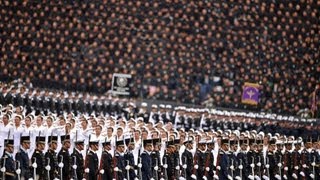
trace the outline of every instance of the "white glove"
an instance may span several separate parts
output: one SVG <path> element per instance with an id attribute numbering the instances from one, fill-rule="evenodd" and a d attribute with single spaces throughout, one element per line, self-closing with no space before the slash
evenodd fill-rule
<path id="1" fill-rule="evenodd" d="M 234 166 L 233 165 L 229 167 L 231 168 L 229 169 L 234 170 Z"/>
<path id="2" fill-rule="evenodd" d="M 313 180 L 315 178 L 314 174 L 310 174 L 310 176 Z"/>
<path id="3" fill-rule="evenodd" d="M 116 171 L 119 171 L 119 169 L 120 168 L 116 167 L 115 166 L 114 171 L 118 172 Z"/>
<path id="4" fill-rule="evenodd" d="M 4 167 L 3 166 L 0 170 L 3 174 L 4 173 L 6 172 L 6 168 Z"/>
<path id="5" fill-rule="evenodd" d="M 187 166 L 185 163 L 182 167 L 183 167 L 184 170 L 185 168 L 186 170 Z"/>
<path id="6" fill-rule="evenodd" d="M 167 169 L 169 167 L 167 166 L 169 165 L 165 164 L 164 163 L 163 168 Z"/>
<path id="7" fill-rule="evenodd" d="M 61 162 L 57 165 L 61 168 L 65 167 L 63 166 L 65 165 Z"/>
<path id="8" fill-rule="evenodd" d="M 105 170 L 104 172 L 104 169 L 102 169 L 98 172 L 101 174 L 104 174 Z"/>
<path id="9" fill-rule="evenodd" d="M 29 178 L 28 180 L 33 180 L 33 178 Z"/>
<path id="10" fill-rule="evenodd" d="M 192 179 L 197 179 L 197 178 L 193 173 L 191 176 Z"/>
<path id="11" fill-rule="evenodd" d="M 154 168 L 155 171 L 158 171 L 159 169 L 158 165 L 157 167 L 156 165 Z"/>
<path id="12" fill-rule="evenodd" d="M 264 175 L 261 177 L 265 180 L 269 180 L 269 177 L 265 175 Z"/>
<path id="13" fill-rule="evenodd" d="M 52 168 L 48 165 L 44 168 L 48 171 L 52 170 L 50 169 Z"/>
<path id="14" fill-rule="evenodd" d="M 33 163 L 32 166 L 33 168 L 37 168 L 37 163 Z"/>
<path id="15" fill-rule="evenodd" d="M 284 167 L 284 170 L 287 171 L 288 171 L 288 167 Z"/>
<path id="16" fill-rule="evenodd" d="M 128 164 L 125 168 L 126 170 L 130 170 L 130 166 Z"/>
<path id="17" fill-rule="evenodd" d="M 304 171 L 303 173 L 302 170 L 299 174 L 304 177 L 305 177 Z"/>
<path id="18" fill-rule="evenodd" d="M 21 169 L 17 169 L 16 172 L 17 175 L 20 175 L 21 173 Z"/>
<path id="19" fill-rule="evenodd" d="M 297 170 L 299 169 L 299 166 L 295 166 L 294 169 Z"/>
<path id="20" fill-rule="evenodd" d="M 238 176 L 236 176 L 235 178 L 236 180 L 240 180 L 242 179 Z"/>
<path id="21" fill-rule="evenodd" d="M 261 167 L 261 162 L 258 162 L 257 165 L 259 167 Z"/>
<path id="22" fill-rule="evenodd" d="M 316 163 L 314 162 L 311 163 L 312 166 L 316 166 Z"/>
<path id="23" fill-rule="evenodd" d="M 207 170 L 205 171 L 210 171 L 210 168 L 208 167 L 204 168 Z"/>
<path id="24" fill-rule="evenodd" d="M 243 165 L 239 165 L 239 168 L 240 170 L 243 169 Z"/>
<path id="25" fill-rule="evenodd" d="M 254 176 L 250 175 L 247 177 L 251 180 L 254 180 Z"/>
<path id="26" fill-rule="evenodd" d="M 250 167 L 253 168 L 256 166 L 254 164 L 250 164 Z"/>
<path id="27" fill-rule="evenodd" d="M 286 180 L 288 179 L 286 175 L 283 175 L 283 178 Z"/>
<path id="28" fill-rule="evenodd" d="M 255 176 L 255 180 L 261 180 L 261 178 L 259 176 L 255 175 L 254 178 Z"/>
<path id="29" fill-rule="evenodd" d="M 149 179 L 152 180 L 156 180 L 153 178 Z"/>
<path id="30" fill-rule="evenodd" d="M 88 169 L 90 168 L 86 168 L 85 171 L 85 173 L 89 173 L 90 170 Z"/>
<path id="31" fill-rule="evenodd" d="M 176 166 L 175 168 L 176 170 L 180 170 L 180 166 Z"/>
<path id="32" fill-rule="evenodd" d="M 221 170 L 221 167 L 219 166 L 215 167 L 219 170 Z"/>
<path id="33" fill-rule="evenodd" d="M 298 179 L 297 175 L 294 173 L 293 172 L 292 176 L 294 179 Z"/>
<path id="34" fill-rule="evenodd" d="M 134 179 L 135 180 L 139 180 L 136 176 Z M 163 178 L 159 179 L 162 180 L 166 180 Z"/>
<path id="35" fill-rule="evenodd" d="M 271 165 L 267 164 L 264 166 L 268 169 L 271 167 L 269 166 Z"/>
<path id="36" fill-rule="evenodd" d="M 140 162 L 138 165 L 139 168 L 142 168 L 142 164 Z"/>
<path id="37" fill-rule="evenodd" d="M 183 177 L 179 177 L 179 180 L 185 180 L 187 179 Z"/>
<path id="38" fill-rule="evenodd" d="M 307 168 L 307 165 L 305 164 L 301 165 L 304 167 L 302 168 Z"/>
<path id="39" fill-rule="evenodd" d="M 73 165 L 72 167 L 74 170 L 77 169 L 77 165 Z"/>
<path id="40" fill-rule="evenodd" d="M 233 178 L 229 175 L 227 176 L 229 180 L 233 180 Z"/>
<path id="41" fill-rule="evenodd" d="M 281 179 L 280 175 L 276 174 L 275 177 L 276 179 L 281 180 Z"/>
<path id="42" fill-rule="evenodd" d="M 205 176 L 202 177 L 203 180 L 207 180 L 207 177 Z"/>
<path id="43" fill-rule="evenodd" d="M 219 177 L 216 175 L 214 175 L 214 179 L 219 180 Z"/>
<path id="44" fill-rule="evenodd" d="M 280 167 L 283 165 L 280 163 L 278 163 L 277 166 Z"/>
<path id="45" fill-rule="evenodd" d="M 194 165 L 194 168 L 197 169 L 198 169 L 199 166 L 198 165 Z"/>

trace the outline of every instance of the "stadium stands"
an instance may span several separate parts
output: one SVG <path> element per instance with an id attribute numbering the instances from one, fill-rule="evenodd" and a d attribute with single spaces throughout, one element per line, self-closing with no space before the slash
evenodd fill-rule
<path id="1" fill-rule="evenodd" d="M 200 104 L 210 99 L 214 106 L 221 107 L 253 109 L 269 112 L 292 114 L 310 106 L 310 95 L 320 80 L 319 51 L 319 18 L 319 1 L 312 0 L 296 1 L 268 1 L 262 2 L 257 0 L 247 1 L 208 1 L 204 0 L 188 1 L 180 0 L 156 1 L 114 1 L 59 1 L 1 1 L 0 19 L 1 69 L 0 76 L 2 81 L 10 81 L 19 78 L 35 87 L 103 93 L 110 89 L 112 73 L 128 73 L 133 74 L 132 97 L 174 101 L 184 103 Z M 261 85 L 261 93 L 259 107 L 252 107 L 241 104 L 242 86 L 244 82 L 255 82 Z"/>

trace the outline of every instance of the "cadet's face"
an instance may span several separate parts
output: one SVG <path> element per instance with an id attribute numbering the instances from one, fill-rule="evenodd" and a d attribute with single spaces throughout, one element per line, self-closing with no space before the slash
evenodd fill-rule
<path id="1" fill-rule="evenodd" d="M 8 123 L 9 119 L 5 116 L 4 115 L 2 119 L 3 123 L 7 124 L 5 123 Z"/>
<path id="2" fill-rule="evenodd" d="M 15 124 L 18 125 L 19 125 L 21 120 L 19 119 L 21 118 L 15 117 L 14 121 L 15 119 Z"/>
<path id="3" fill-rule="evenodd" d="M 36 122 L 39 127 L 42 123 L 42 119 L 39 117 L 37 117 Z"/>
<path id="4" fill-rule="evenodd" d="M 68 149 L 69 149 L 71 145 L 70 141 L 66 141 L 65 143 L 64 141 L 64 147 Z"/>
<path id="5" fill-rule="evenodd" d="M 38 146 L 39 150 L 42 150 L 40 151 L 44 150 L 45 146 L 45 144 L 44 143 L 40 143 Z"/>
<path id="6" fill-rule="evenodd" d="M 56 150 L 57 148 L 57 143 L 53 142 L 52 144 L 51 142 L 51 146 L 52 150 Z"/>
<path id="7" fill-rule="evenodd" d="M 28 118 L 26 118 L 25 121 L 25 125 L 28 126 L 31 124 L 31 120 Z"/>
<path id="8" fill-rule="evenodd" d="M 28 143 L 24 142 L 23 145 L 24 148 L 26 149 L 30 149 L 30 143 Z"/>
<path id="9" fill-rule="evenodd" d="M 118 146 L 117 149 L 118 152 L 123 153 L 125 148 L 124 146 Z"/>
<path id="10" fill-rule="evenodd" d="M 8 145 L 6 148 L 9 153 L 13 153 L 14 148 L 13 145 Z"/>

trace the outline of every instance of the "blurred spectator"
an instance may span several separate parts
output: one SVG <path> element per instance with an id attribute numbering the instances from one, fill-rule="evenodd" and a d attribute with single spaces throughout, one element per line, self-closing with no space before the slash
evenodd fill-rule
<path id="1" fill-rule="evenodd" d="M 144 1 L 140 0 L 129 2 L 123 0 L 76 2 L 59 1 L 28 1 L 1 1 L 0 20 L 1 68 L 0 80 L 8 82 L 21 77 L 24 82 L 37 87 L 103 93 L 109 90 L 113 73 L 128 73 L 133 75 L 132 90 L 131 97 L 138 97 L 197 104 L 209 99 L 213 106 L 251 109 L 271 112 L 292 114 L 309 107 L 310 95 L 320 78 L 319 52 L 320 18 L 320 1 L 270 1 L 262 2 L 257 0 L 221 1 L 207 1 L 203 0 L 189 1 Z M 241 104 L 241 93 L 244 82 L 261 83 L 261 94 L 259 106 L 251 107 Z"/>

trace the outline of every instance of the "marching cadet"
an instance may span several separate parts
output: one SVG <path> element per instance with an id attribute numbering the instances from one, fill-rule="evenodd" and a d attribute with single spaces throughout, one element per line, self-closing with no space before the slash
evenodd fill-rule
<path id="1" fill-rule="evenodd" d="M 126 174 L 129 170 L 129 177 L 125 177 L 128 179 L 134 179 L 136 176 L 134 169 L 134 166 L 135 164 L 133 151 L 135 147 L 135 145 L 134 138 L 128 138 L 124 140 L 126 141 L 125 142 L 127 149 L 124 155 Z"/>
<path id="2" fill-rule="evenodd" d="M 61 180 L 62 179 L 69 179 L 71 178 L 70 173 L 71 173 L 70 164 L 71 166 L 70 157 L 71 157 L 69 153 L 69 149 L 71 145 L 70 140 L 70 135 L 63 135 L 65 136 L 60 136 L 62 145 L 62 147 L 59 153 L 58 153 L 59 171 Z"/>
<path id="3" fill-rule="evenodd" d="M 239 175 L 240 179 L 243 179 L 248 177 L 249 176 L 249 172 L 247 168 L 243 168 L 248 166 L 247 150 L 248 146 L 248 139 L 246 138 L 244 139 L 240 139 L 240 143 L 239 141 L 240 146 L 240 150 L 237 155 L 237 158 L 239 162 L 238 170 L 237 174 Z"/>
<path id="4" fill-rule="evenodd" d="M 258 139 L 256 140 L 257 146 L 257 147 L 254 152 L 255 154 L 256 163 L 255 170 L 255 179 L 261 179 L 263 170 L 262 163 L 263 165 L 263 141 L 262 139 Z"/>
<path id="5" fill-rule="evenodd" d="M 15 156 L 16 162 L 17 160 L 20 164 L 20 166 L 21 172 L 20 177 L 22 180 L 24 179 L 28 180 L 31 176 L 30 175 L 29 160 L 28 151 L 30 148 L 30 136 L 21 136 L 20 140 L 21 146 L 19 150 L 16 154 Z"/>
<path id="6" fill-rule="evenodd" d="M 265 166 L 266 170 L 263 176 L 263 179 L 275 179 L 278 172 L 276 166 L 277 166 L 274 152 L 276 151 L 276 139 L 273 138 L 269 140 L 268 151 L 267 150 L 266 164 Z M 279 176 L 278 174 L 277 178 Z"/>
<path id="7" fill-rule="evenodd" d="M 76 139 L 74 143 L 75 143 L 75 147 L 72 154 L 71 155 L 73 164 L 72 165 L 72 169 L 77 173 L 73 173 L 73 176 L 76 176 L 77 178 L 74 177 L 73 179 L 77 179 L 82 180 L 83 178 L 84 161 L 83 156 L 81 152 L 83 149 L 84 151 L 84 139 L 78 139 L 77 135 L 76 134 Z"/>
<path id="8" fill-rule="evenodd" d="M 233 180 L 234 178 L 238 180 L 238 179 L 242 179 L 240 178 L 240 174 L 238 174 L 238 168 L 239 164 L 237 156 L 238 145 L 238 141 L 234 139 L 232 141 L 231 139 L 229 143 L 230 145 L 230 152 L 229 156 L 230 162 L 230 168 L 229 173 Z"/>
<path id="9" fill-rule="evenodd" d="M 106 141 L 102 143 L 103 148 L 104 148 L 102 152 L 100 163 L 99 173 L 99 180 L 112 180 L 113 178 L 113 170 L 114 168 L 112 162 L 112 156 L 109 152 L 111 149 L 111 141 Z"/>
<path id="10" fill-rule="evenodd" d="M 45 165 L 45 161 L 43 151 L 45 147 L 45 137 L 43 136 L 37 136 L 36 139 L 36 149 L 33 154 L 31 159 L 33 172 L 33 179 L 40 180 L 46 179 L 45 178 L 45 173 L 44 169 Z"/>
<path id="11" fill-rule="evenodd" d="M 150 155 L 151 157 L 152 164 L 151 166 L 153 174 L 152 177 L 155 179 L 159 179 L 160 176 L 161 178 L 161 172 L 159 167 L 161 162 L 160 161 L 160 155 L 161 143 L 161 139 L 157 138 L 155 139 L 153 139 L 153 150 Z"/>
<path id="12" fill-rule="evenodd" d="M 292 175 L 293 171 L 292 150 L 292 143 L 294 142 L 290 141 L 286 141 L 285 144 L 285 152 L 283 156 L 283 168 L 284 166 L 283 177 L 284 179 L 288 179 Z"/>
<path id="13" fill-rule="evenodd" d="M 300 173 L 301 167 L 300 161 L 301 159 L 301 143 L 303 143 L 299 140 L 297 140 L 294 142 L 295 148 L 292 153 L 293 169 L 292 177 L 295 179 L 298 179 Z"/>
<path id="14" fill-rule="evenodd" d="M 183 171 L 182 176 L 187 180 L 191 180 L 192 171 L 193 157 L 192 153 L 193 147 L 193 143 L 192 145 L 193 138 L 190 138 L 184 142 L 184 144 L 186 148 L 184 152 L 182 154 L 182 163 Z"/>
<path id="15" fill-rule="evenodd" d="M 300 175 L 306 179 L 314 179 L 315 177 L 315 175 L 313 171 L 313 167 L 312 164 L 316 161 L 315 156 L 313 156 L 314 153 L 312 147 L 312 138 L 310 137 L 308 137 L 304 139 L 305 141 L 305 148 L 302 152 L 301 162 L 302 166 L 302 172 Z"/>
<path id="16" fill-rule="evenodd" d="M 56 156 L 57 142 L 58 137 L 56 136 L 49 136 L 48 138 L 49 148 L 47 152 L 45 154 L 45 168 L 47 172 L 45 173 L 46 179 L 51 180 L 52 180 L 59 177 L 58 172 L 59 172 L 57 156 Z"/>
<path id="17" fill-rule="evenodd" d="M 143 139 L 143 144 L 144 150 L 141 155 L 141 161 L 142 165 L 141 169 L 142 175 L 142 180 L 150 180 L 152 177 L 152 171 L 151 166 L 152 168 L 152 162 L 151 157 L 150 155 L 153 150 L 153 146 L 152 139 L 145 139 L 144 141 Z"/>
<path id="18" fill-rule="evenodd" d="M 207 178 L 203 175 L 205 175 L 206 159 L 206 151 L 207 149 L 206 140 L 200 140 L 198 144 L 198 148 L 194 156 L 194 164 L 196 164 L 193 172 L 196 177 L 196 179 L 200 179 Z M 193 177 L 195 180 L 194 176 Z"/>
<path id="19" fill-rule="evenodd" d="M 175 170 L 174 161 L 175 145 L 173 139 L 172 141 L 168 141 L 166 142 L 166 146 L 167 148 L 165 153 L 163 157 L 163 162 L 164 170 L 163 170 L 167 177 L 167 179 L 171 179 L 170 180 L 175 178 L 174 175 Z"/>
<path id="20" fill-rule="evenodd" d="M 247 151 L 247 155 L 248 163 L 246 168 L 247 168 L 249 172 L 248 174 L 248 178 L 251 180 L 253 180 L 255 177 L 255 170 L 256 156 L 255 158 L 256 153 L 255 152 L 257 148 L 256 142 L 255 142 L 256 140 L 252 138 L 250 138 L 249 141 L 249 148 L 250 148 L 248 152 Z"/>
<path id="21" fill-rule="evenodd" d="M 99 160 L 97 155 L 96 152 L 98 149 L 99 145 L 99 141 L 97 140 L 90 140 L 89 143 L 89 149 L 86 156 L 85 163 L 85 176 L 84 178 L 88 180 L 97 180 L 98 166 Z"/>
<path id="22" fill-rule="evenodd" d="M 227 139 L 221 139 L 221 146 L 220 151 L 217 158 L 218 158 L 217 163 L 217 167 L 216 167 L 218 171 L 218 175 L 219 179 L 232 179 L 228 171 L 228 169 L 230 166 L 230 160 L 228 154 L 229 154 L 228 149 L 229 151 L 229 140 Z"/>
<path id="23" fill-rule="evenodd" d="M 1 177 L 2 177 L 7 180 L 15 180 L 16 178 L 16 169 L 15 162 L 13 158 L 14 144 L 14 140 L 10 139 L 6 139 L 5 142 L 5 149 L 4 153 L 2 157 L 1 168 Z"/>
<path id="24" fill-rule="evenodd" d="M 204 175 L 208 180 L 212 180 L 214 176 L 213 169 L 214 169 L 213 164 L 214 160 L 214 156 L 212 152 L 214 149 L 214 143 L 216 143 L 212 140 L 208 140 L 207 143 L 206 157 L 205 162 L 205 170 Z"/>
<path id="25" fill-rule="evenodd" d="M 120 140 L 116 141 L 116 151 L 113 160 L 114 172 L 113 177 L 114 175 L 114 179 L 118 179 L 123 180 L 125 178 L 124 171 L 125 173 L 125 168 L 124 151 L 125 149 L 124 142 L 123 140 Z"/>
<path id="26" fill-rule="evenodd" d="M 147 123 L 149 119 L 149 114 L 147 109 L 148 105 L 146 102 L 142 102 L 144 103 L 141 103 L 141 106 L 138 112 L 138 117 L 142 117 L 145 123 Z"/>

